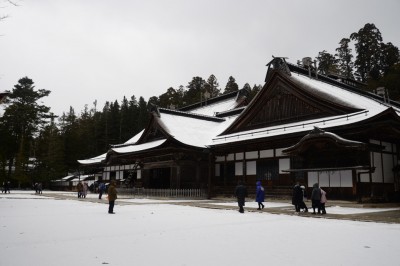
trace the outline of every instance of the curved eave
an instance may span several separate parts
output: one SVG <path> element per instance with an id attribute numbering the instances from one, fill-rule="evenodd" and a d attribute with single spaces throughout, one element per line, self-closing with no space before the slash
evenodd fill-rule
<path id="1" fill-rule="evenodd" d="M 79 164 L 86 165 L 96 165 L 101 164 L 104 159 L 106 158 L 107 154 L 108 153 L 104 153 L 104 154 L 89 159 L 77 160 Z"/>
<path id="2" fill-rule="evenodd" d="M 294 145 L 283 150 L 282 151 L 284 154 L 291 155 L 299 154 L 308 149 L 313 143 L 322 142 L 332 143 L 336 146 L 340 148 L 347 149 L 366 150 L 368 148 L 368 144 L 361 142 L 345 139 L 333 133 L 324 131 L 315 133 L 316 130 L 314 130 L 302 138 L 299 142 Z"/>
<path id="3" fill-rule="evenodd" d="M 130 154 L 138 152 L 146 151 L 163 145 L 167 140 L 168 139 L 159 139 L 161 140 L 157 140 L 140 144 L 133 145 L 117 148 L 112 148 L 109 153 L 112 152 L 116 154 Z"/>

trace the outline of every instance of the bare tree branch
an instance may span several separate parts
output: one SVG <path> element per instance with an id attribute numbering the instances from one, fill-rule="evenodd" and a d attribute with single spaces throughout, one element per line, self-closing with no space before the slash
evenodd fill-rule
<path id="1" fill-rule="evenodd" d="M 17 6 L 19 5 L 13 1 L 9 0 L 6 1 L 12 5 Z"/>

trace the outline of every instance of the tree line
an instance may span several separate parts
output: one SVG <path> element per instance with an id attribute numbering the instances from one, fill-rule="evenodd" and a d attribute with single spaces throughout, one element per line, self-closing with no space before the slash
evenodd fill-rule
<path id="1" fill-rule="evenodd" d="M 136 98 L 133 94 L 129 99 L 124 96 L 122 100 L 106 102 L 100 109 L 95 100 L 90 108 L 87 104 L 79 114 L 72 108 L 58 117 L 51 113 L 49 107 L 39 104 L 42 98 L 46 97 L 50 94 L 49 90 L 35 89 L 34 82 L 27 77 L 20 79 L 10 93 L 4 114 L 0 119 L 0 181 L 10 180 L 15 185 L 29 186 L 34 182 L 46 182 L 80 170 L 77 160 L 97 156 L 107 151 L 112 144 L 119 144 L 125 142 L 138 133 L 147 125 L 149 118 L 149 105 L 155 105 L 166 108 L 175 109 L 227 93 L 237 91 L 239 87 L 234 77 L 229 77 L 225 87 L 221 88 L 217 79 L 213 74 L 206 80 L 198 76 L 194 77 L 186 86 L 181 85 L 177 89 L 170 87 L 162 95 L 150 97 L 147 103 L 143 97 Z M 372 89 L 378 86 L 385 86 L 389 91 L 391 99 L 400 101 L 400 66 L 399 49 L 391 43 L 384 43 L 379 30 L 372 24 L 366 24 L 363 28 L 340 41 L 335 54 L 331 54 L 324 50 L 315 58 L 315 70 L 324 75 L 333 74 L 356 79 L 367 84 L 367 89 Z M 251 86 L 247 83 L 242 87 L 249 91 L 251 99 L 261 89 L 261 85 L 256 85 Z M 350 46 L 354 42 L 355 56 Z"/>
<path id="2" fill-rule="evenodd" d="M 111 145 L 125 142 L 141 131 L 147 124 L 150 117 L 149 113 L 150 105 L 155 105 L 166 108 L 175 109 L 229 92 L 238 91 L 239 86 L 231 75 L 222 93 L 216 76 L 211 75 L 207 81 L 200 77 L 193 77 L 186 87 L 181 86 L 176 90 L 170 86 L 163 95 L 151 97 L 147 103 L 143 97 L 136 98 L 133 94 L 130 98 L 125 97 L 120 101 L 106 102 L 103 107 L 99 108 L 95 100 L 90 108 L 87 104 L 79 114 L 71 107 L 59 117 L 50 112 L 50 108 L 40 104 L 41 99 L 49 95 L 51 91 L 42 89 L 36 90 L 33 80 L 27 77 L 21 78 L 12 90 L 8 98 L 4 113 L 0 120 L 0 181 L 12 181 L 14 186 L 29 186 L 34 182 L 45 182 L 65 176 L 69 173 L 76 173 L 80 170 L 77 160 L 94 157 L 106 152 Z M 261 89 L 261 85 L 255 85 L 251 88 L 247 82 L 244 86 L 254 95 Z"/>
<path id="3" fill-rule="evenodd" d="M 389 93 L 389 97 L 393 100 L 400 101 L 400 63 L 399 48 L 394 45 L 390 42 L 385 43 L 379 29 L 372 23 L 367 23 L 359 31 L 352 33 L 349 37 L 343 38 L 339 41 L 339 47 L 335 49 L 335 53 L 330 53 L 325 50 L 319 52 L 315 59 L 318 64 L 317 73 L 327 75 L 331 74 L 354 79 L 366 84 L 366 88 L 371 91 L 379 87 L 385 87 Z M 355 57 L 352 49 L 353 44 L 355 51 Z"/>

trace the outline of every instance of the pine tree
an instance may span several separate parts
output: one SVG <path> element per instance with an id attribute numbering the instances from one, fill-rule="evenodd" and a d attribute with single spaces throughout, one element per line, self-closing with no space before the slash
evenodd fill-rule
<path id="1" fill-rule="evenodd" d="M 357 56 L 354 64 L 356 69 L 356 77 L 363 82 L 366 82 L 368 77 L 375 79 L 375 80 L 379 79 L 380 75 L 381 46 L 382 38 L 381 34 L 378 28 L 374 24 L 368 23 L 357 32 L 351 34 L 349 39 L 356 41 L 355 46 Z"/>
<path id="2" fill-rule="evenodd" d="M 335 56 L 337 57 L 338 61 L 338 68 L 339 74 L 347 78 L 354 78 L 353 71 L 354 63 L 352 59 L 353 59 L 352 49 L 349 47 L 350 39 L 346 38 L 342 38 L 342 39 L 339 43 L 340 46 L 336 49 L 337 54 Z"/>
<path id="3" fill-rule="evenodd" d="M 49 95 L 50 91 L 42 89 L 35 90 L 34 82 L 26 76 L 18 81 L 18 84 L 15 85 L 9 97 L 9 106 L 7 107 L 1 120 L 2 134 L 10 143 L 6 145 L 7 154 L 2 155 L 6 156 L 9 163 L 9 167 L 10 171 L 14 161 L 15 163 L 15 177 L 19 184 L 26 184 L 30 181 L 28 179 L 27 166 L 29 159 L 30 152 L 33 148 L 32 145 L 34 135 L 38 133 L 40 129 L 44 127 L 47 123 L 46 119 L 50 108 L 44 105 L 38 104 L 39 100 Z M 7 174 L 10 175 L 11 171 Z"/>
<path id="4" fill-rule="evenodd" d="M 329 53 L 325 50 L 321 51 L 323 52 L 319 52 L 318 56 L 316 57 L 318 64 L 318 73 L 321 74 L 325 75 L 332 74 L 337 74 L 338 70 L 338 61 L 335 56 Z"/>
<path id="5" fill-rule="evenodd" d="M 210 97 L 215 97 L 219 95 L 220 95 L 219 83 L 218 82 L 216 77 L 212 74 L 211 74 L 209 78 L 208 77 L 207 81 L 205 85 L 205 88 L 208 93 L 210 93 Z"/>
<path id="6" fill-rule="evenodd" d="M 227 93 L 238 91 L 238 84 L 236 82 L 235 78 L 234 78 L 231 76 L 230 76 L 227 83 L 225 87 L 224 94 Z"/>
<path id="7" fill-rule="evenodd" d="M 198 102 L 202 101 L 203 99 L 205 80 L 200 77 L 196 76 L 198 77 L 193 77 L 192 81 L 188 83 L 187 87 L 188 89 L 185 94 L 184 97 L 184 102 L 188 105 Z"/>

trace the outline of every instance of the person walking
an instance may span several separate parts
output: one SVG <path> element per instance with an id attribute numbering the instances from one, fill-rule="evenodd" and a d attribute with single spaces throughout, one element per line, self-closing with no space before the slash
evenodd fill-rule
<path id="1" fill-rule="evenodd" d="M 308 209 L 305 203 L 306 199 L 307 199 L 305 190 L 305 186 L 301 185 L 300 187 L 302 191 L 302 200 L 300 204 L 300 209 L 304 209 L 304 212 L 308 212 Z"/>
<path id="2" fill-rule="evenodd" d="M 321 191 L 318 183 L 315 183 L 313 186 L 313 188 L 311 196 L 313 212 L 313 214 L 316 214 L 315 210 L 317 207 L 318 213 L 319 215 L 320 213 L 320 207 L 321 195 Z"/>
<path id="3" fill-rule="evenodd" d="M 37 184 L 37 190 L 38 194 L 42 194 L 42 188 L 43 190 L 42 183 L 40 182 L 38 183 Z"/>
<path id="4" fill-rule="evenodd" d="M 321 193 L 321 197 L 320 204 L 321 212 L 322 214 L 326 214 L 325 205 L 326 201 L 327 203 L 326 193 L 321 187 L 320 189 Z"/>
<path id="5" fill-rule="evenodd" d="M 83 187 L 82 183 L 80 180 L 79 183 L 77 185 L 78 198 L 81 198 L 82 197 Z"/>
<path id="6" fill-rule="evenodd" d="M 240 179 L 238 182 L 238 184 L 235 189 L 235 196 L 236 196 L 239 208 L 239 212 L 242 213 L 244 213 L 245 199 L 246 196 L 247 198 L 247 189 L 246 187 Z"/>
<path id="7" fill-rule="evenodd" d="M 86 182 L 84 182 L 83 187 L 83 197 L 86 198 L 88 189 L 88 183 Z"/>
<path id="8" fill-rule="evenodd" d="M 100 182 L 98 189 L 99 195 L 99 199 L 103 198 L 102 197 L 102 195 L 105 191 L 105 184 L 102 182 Z"/>
<path id="9" fill-rule="evenodd" d="M 297 213 L 301 212 L 300 211 L 301 202 L 303 201 L 303 193 L 299 183 L 298 181 L 294 187 L 293 186 L 292 201 L 292 205 L 296 206 L 295 207 L 295 212 Z"/>
<path id="10" fill-rule="evenodd" d="M 256 201 L 258 204 L 258 210 L 260 210 L 264 208 L 265 207 L 263 203 L 265 199 L 265 192 L 263 187 L 261 183 L 261 181 L 257 181 L 256 184 Z"/>
<path id="11" fill-rule="evenodd" d="M 8 190 L 8 193 L 10 193 L 10 182 L 8 181 L 4 181 L 6 182 L 3 182 L 2 194 L 4 190 L 5 195 L 6 194 Z"/>
<path id="12" fill-rule="evenodd" d="M 112 180 L 108 189 L 108 196 L 109 206 L 108 213 L 111 214 L 115 214 L 113 210 L 114 208 L 115 201 L 117 198 L 117 194 L 116 185 L 114 180 Z"/>

